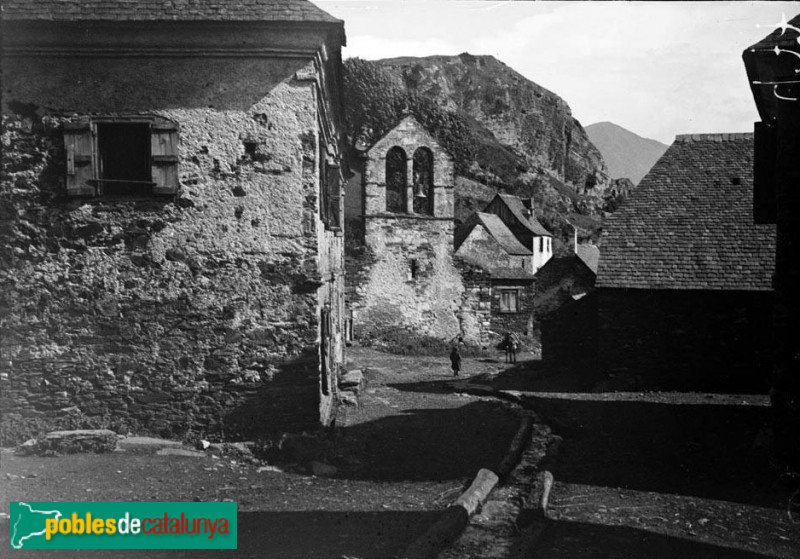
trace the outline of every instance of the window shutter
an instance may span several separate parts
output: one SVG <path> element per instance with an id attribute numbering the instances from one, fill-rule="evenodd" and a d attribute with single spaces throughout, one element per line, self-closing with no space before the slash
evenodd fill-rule
<path id="1" fill-rule="evenodd" d="M 156 122 L 151 125 L 151 157 L 153 189 L 153 194 L 174 194 L 177 190 L 179 185 L 178 176 L 178 129 L 175 123 L 162 123 Z"/>
<path id="2" fill-rule="evenodd" d="M 96 195 L 96 189 L 89 181 L 95 180 L 94 145 L 92 130 L 89 122 L 80 122 L 76 123 L 66 123 L 63 130 L 67 163 L 66 186 L 68 195 L 92 196 Z"/>
<path id="3" fill-rule="evenodd" d="M 327 224 L 331 230 L 341 230 L 342 225 L 341 220 L 341 208 L 342 204 L 341 193 L 341 186 L 340 169 L 338 164 L 335 161 L 326 163 L 328 177 L 327 184 L 329 211 Z"/>

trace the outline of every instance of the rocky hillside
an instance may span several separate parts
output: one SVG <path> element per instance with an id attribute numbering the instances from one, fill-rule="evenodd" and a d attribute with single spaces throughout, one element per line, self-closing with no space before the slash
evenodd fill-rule
<path id="1" fill-rule="evenodd" d="M 440 107 L 466 115 L 471 122 L 479 140 L 478 159 L 480 171 L 475 170 L 477 176 L 490 182 L 493 174 L 504 182 L 531 183 L 534 176 L 544 173 L 555 176 L 583 195 L 585 191 L 600 197 L 609 184 L 606 166 L 600 153 L 590 141 L 581 125 L 572 115 L 568 104 L 557 95 L 530 81 L 514 70 L 491 56 L 475 56 L 465 53 L 457 56 L 406 57 L 380 60 L 380 64 L 403 83 L 409 92 L 432 100 Z M 481 177 L 481 170 L 488 176 Z"/>
<path id="2" fill-rule="evenodd" d="M 603 213 L 617 207 L 623 195 L 609 177 L 602 155 L 591 142 L 563 99 L 529 80 L 493 57 L 462 54 L 458 56 L 407 57 L 374 61 L 353 58 L 345 60 L 344 85 L 347 134 L 354 153 L 367 149 L 407 115 L 412 114 L 453 157 L 458 180 L 456 186 L 456 221 L 480 209 L 499 191 L 534 198 L 537 216 L 544 225 L 565 243 L 555 242 L 556 252 L 572 239 L 572 223 L 580 227 L 582 239 L 597 240 Z"/>
<path id="3" fill-rule="evenodd" d="M 668 146 L 655 140 L 644 138 L 618 125 L 608 122 L 601 122 L 586 126 L 585 130 L 590 140 L 599 150 L 608 166 L 608 173 L 612 179 L 628 178 L 636 186 L 639 182 L 666 150 Z"/>

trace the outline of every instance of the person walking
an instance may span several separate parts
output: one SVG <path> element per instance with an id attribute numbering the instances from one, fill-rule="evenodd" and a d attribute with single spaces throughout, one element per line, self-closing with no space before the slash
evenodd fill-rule
<path id="1" fill-rule="evenodd" d="M 506 358 L 506 363 L 516 363 L 516 355 L 517 351 L 518 343 L 515 337 L 510 333 L 512 332 L 507 332 L 505 336 L 504 342 Z"/>
<path id="2" fill-rule="evenodd" d="M 453 376 L 459 376 L 461 365 L 461 357 L 456 346 L 453 346 L 450 355 L 451 365 L 453 372 Z"/>

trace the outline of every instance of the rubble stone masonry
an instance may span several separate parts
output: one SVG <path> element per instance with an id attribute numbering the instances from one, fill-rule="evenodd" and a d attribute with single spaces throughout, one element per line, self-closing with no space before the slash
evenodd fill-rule
<path id="1" fill-rule="evenodd" d="M 342 237 L 324 227 L 319 212 L 319 149 L 330 106 L 319 86 L 327 64 L 316 56 L 272 57 L 131 55 L 118 58 L 92 55 L 46 56 L 21 53 L 3 58 L 2 179 L 0 193 L 0 399 L 4 444 L 57 427 L 100 427 L 172 437 L 249 437 L 263 432 L 306 428 L 331 419 L 338 367 L 342 364 L 343 268 Z M 68 197 L 63 126 L 91 116 L 157 115 L 178 125 L 180 190 L 173 196 Z M 191 27 L 161 31 L 156 44 L 171 41 L 191 54 L 192 43 L 230 41 L 231 31 Z M 332 329 L 326 348 L 330 363 L 320 364 L 320 315 L 329 307 Z M 299 52 L 313 42 L 310 30 L 291 35 Z M 119 29 L 120 43 L 147 36 Z M 288 33 L 273 33 L 270 40 L 290 41 Z M 256 39 L 243 32 L 242 43 Z"/>
<path id="2" fill-rule="evenodd" d="M 412 117 L 408 117 L 368 150 L 362 171 L 350 182 L 352 195 L 361 202 L 362 213 L 354 215 L 355 205 L 348 204 L 351 222 L 363 231 L 361 257 L 351 257 L 348 267 L 348 282 L 353 288 L 348 301 L 353 313 L 354 337 L 367 339 L 393 332 L 409 331 L 415 335 L 449 341 L 462 334 L 459 317 L 464 289 L 461 276 L 453 261 L 453 203 L 454 185 L 452 160 Z M 406 211 L 394 213 L 386 210 L 386 153 L 394 147 L 401 147 L 407 158 Z M 431 149 L 432 157 L 433 215 L 421 215 L 413 211 L 413 154 L 420 148 Z"/>

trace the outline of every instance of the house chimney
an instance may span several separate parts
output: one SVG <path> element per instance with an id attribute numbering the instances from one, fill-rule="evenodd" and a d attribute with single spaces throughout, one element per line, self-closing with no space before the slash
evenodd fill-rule
<path id="1" fill-rule="evenodd" d="M 577 256 L 578 250 L 577 251 L 578 246 L 578 231 L 577 227 L 570 222 L 566 221 L 573 229 L 573 249 L 575 255 L 576 253 Z"/>
<path id="2" fill-rule="evenodd" d="M 574 253 L 577 254 L 578 252 L 577 247 L 578 249 L 578 232 L 577 227 L 573 226 L 574 234 Z"/>

